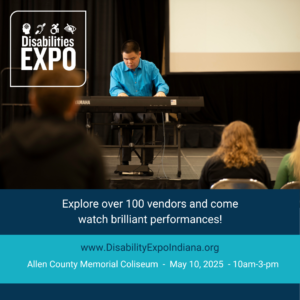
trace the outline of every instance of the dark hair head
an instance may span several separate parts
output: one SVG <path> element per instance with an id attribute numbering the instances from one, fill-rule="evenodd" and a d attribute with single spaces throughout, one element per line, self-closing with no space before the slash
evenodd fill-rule
<path id="1" fill-rule="evenodd" d="M 121 54 L 125 53 L 123 52 L 127 53 L 136 52 L 134 53 L 138 54 L 140 50 L 140 46 L 139 45 L 136 41 L 132 40 L 128 40 L 124 42 L 121 49 Z"/>
<path id="2" fill-rule="evenodd" d="M 63 115 L 65 111 L 69 108 L 72 102 L 82 94 L 83 88 L 81 87 L 31 87 L 31 92 L 33 92 L 36 96 L 37 103 L 40 109 L 43 114 L 54 114 Z M 49 71 L 45 71 L 41 69 L 37 70 L 33 75 L 30 80 L 30 85 L 37 86 L 60 86 L 58 85 L 67 86 L 79 86 L 83 81 L 83 77 L 81 73 L 76 70 L 70 71 L 66 71 L 63 66 L 58 63 L 53 63 L 53 70 Z M 48 64 L 46 64 L 47 68 L 48 70 Z"/>

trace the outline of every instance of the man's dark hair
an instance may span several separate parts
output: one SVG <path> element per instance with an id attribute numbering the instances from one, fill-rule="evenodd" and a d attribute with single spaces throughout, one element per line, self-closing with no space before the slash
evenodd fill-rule
<path id="1" fill-rule="evenodd" d="M 121 49 L 121 54 L 125 53 L 124 52 L 128 54 L 128 53 L 135 52 L 137 54 L 138 54 L 140 50 L 140 46 L 139 45 L 136 41 L 132 40 L 128 40 L 124 42 Z"/>

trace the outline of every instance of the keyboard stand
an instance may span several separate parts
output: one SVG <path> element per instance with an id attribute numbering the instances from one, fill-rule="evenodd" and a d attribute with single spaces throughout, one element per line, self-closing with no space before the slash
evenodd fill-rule
<path id="1" fill-rule="evenodd" d="M 121 146 L 119 145 L 100 145 L 101 148 L 132 148 L 137 154 L 141 161 L 140 157 L 135 150 L 140 148 L 143 152 L 147 148 L 162 148 L 162 145 L 155 145 L 155 126 L 162 126 L 162 123 L 119 123 L 113 123 L 114 126 L 118 128 L 120 131 L 121 138 L 120 142 Z M 145 163 L 145 153 L 143 153 L 143 160 L 140 165 L 122 165 L 122 157 L 120 154 L 120 164 L 116 168 L 115 173 L 121 175 L 147 176 L 152 176 L 153 173 Z M 178 113 L 178 119 L 179 123 L 168 123 L 163 125 L 166 127 L 173 126 L 174 130 L 174 145 L 165 145 L 165 149 L 173 148 L 177 149 L 178 163 L 177 177 L 180 178 L 182 173 L 181 170 L 181 128 L 186 125 L 180 123 L 181 117 L 181 113 Z M 142 127 L 143 133 L 143 141 L 142 145 L 122 145 L 122 135 L 122 131 L 124 127 L 129 127 L 133 129 Z M 152 145 L 146 145 L 145 138 L 145 132 L 146 126 L 152 126 Z M 92 123 L 89 117 L 86 118 L 87 122 L 86 127 L 90 134 L 93 134 L 94 125 L 112 125 L 111 123 Z"/>
<path id="2" fill-rule="evenodd" d="M 140 159 L 141 165 L 122 165 L 122 155 L 120 155 L 120 165 L 118 165 L 114 173 L 121 175 L 144 176 L 153 176 L 153 171 L 145 163 L 146 130 L 146 126 L 152 126 L 152 145 L 155 145 L 155 129 L 156 123 L 151 124 L 147 123 L 143 119 L 143 123 L 136 123 L 132 122 L 128 123 L 120 123 L 114 124 L 119 128 L 120 136 L 120 152 L 124 146 L 123 145 L 123 128 L 128 127 L 131 129 L 138 128 L 142 128 L 143 132 L 142 137 L 142 145 L 141 149 L 142 153 L 141 157 L 136 150 L 136 146 L 132 142 L 128 145 L 131 149 L 131 152 L 135 152 L 138 158 Z M 121 117 L 122 119 L 122 114 Z"/>

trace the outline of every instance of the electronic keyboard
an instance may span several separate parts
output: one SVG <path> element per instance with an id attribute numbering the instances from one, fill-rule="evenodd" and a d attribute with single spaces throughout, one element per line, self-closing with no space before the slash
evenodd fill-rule
<path id="1" fill-rule="evenodd" d="M 200 110 L 201 107 L 204 107 L 204 97 L 175 97 L 123 97 L 97 96 L 85 96 L 76 101 L 76 104 L 80 105 L 79 112 L 126 112 L 137 113 L 150 112 L 160 112 L 183 113 L 194 113 Z"/>

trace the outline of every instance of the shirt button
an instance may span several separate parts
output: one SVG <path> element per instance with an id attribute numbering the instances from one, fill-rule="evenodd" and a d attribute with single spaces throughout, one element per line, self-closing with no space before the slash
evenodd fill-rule
<path id="1" fill-rule="evenodd" d="M 136 82 L 135 83 L 136 85 Z"/>
<path id="2" fill-rule="evenodd" d="M 136 90 L 136 92 L 137 92 L 137 91 Z"/>

